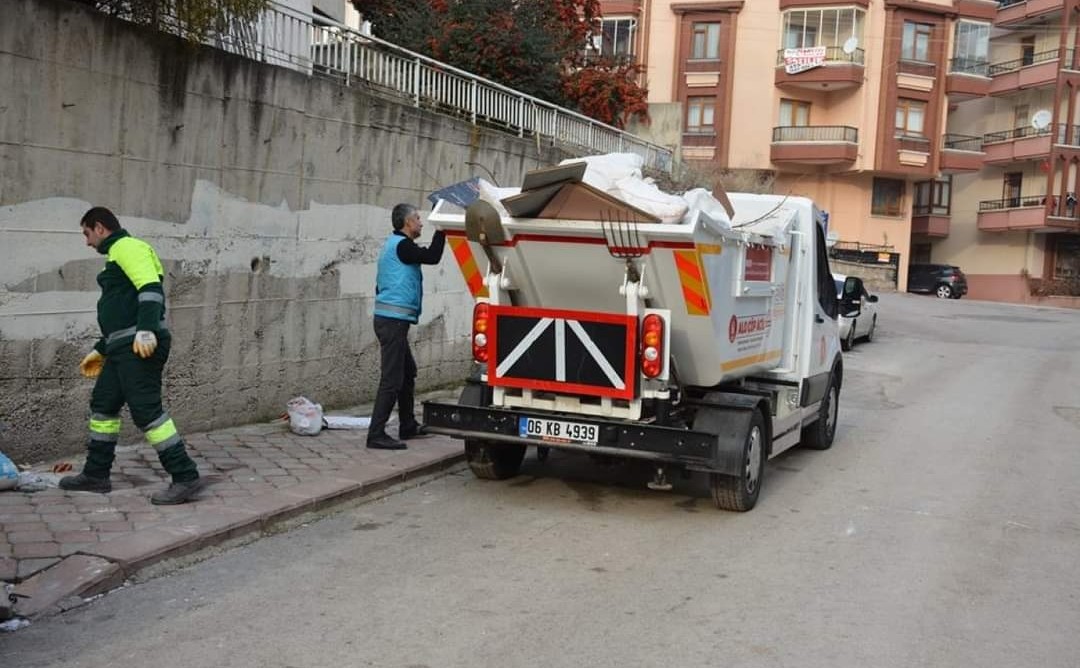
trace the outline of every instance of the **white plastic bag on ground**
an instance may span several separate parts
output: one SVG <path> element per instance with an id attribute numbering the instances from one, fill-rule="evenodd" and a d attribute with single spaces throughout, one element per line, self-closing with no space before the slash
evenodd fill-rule
<path id="1" fill-rule="evenodd" d="M 336 416 L 324 416 L 324 422 L 327 429 L 366 429 L 370 427 L 371 417 Z"/>
<path id="2" fill-rule="evenodd" d="M 0 452 L 0 491 L 12 489 L 16 488 L 19 482 L 19 472 L 16 466 L 7 456 Z"/>
<path id="3" fill-rule="evenodd" d="M 317 435 L 323 429 L 323 410 L 321 405 L 313 402 L 303 396 L 294 398 L 287 402 L 287 408 L 290 430 L 299 435 Z"/>

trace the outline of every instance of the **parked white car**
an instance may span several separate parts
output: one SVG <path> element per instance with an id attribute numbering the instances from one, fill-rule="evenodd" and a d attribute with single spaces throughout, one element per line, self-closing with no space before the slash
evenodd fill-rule
<path id="1" fill-rule="evenodd" d="M 857 277 L 833 274 L 840 306 L 839 326 L 842 349 L 846 351 L 854 347 L 857 340 L 862 339 L 868 342 L 872 341 L 876 327 L 878 314 L 876 305 L 878 297 L 869 293 L 861 279 Z"/>

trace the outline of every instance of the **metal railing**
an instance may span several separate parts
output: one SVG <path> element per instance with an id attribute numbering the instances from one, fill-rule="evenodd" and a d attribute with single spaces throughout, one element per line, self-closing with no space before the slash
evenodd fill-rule
<path id="1" fill-rule="evenodd" d="M 826 46 L 825 63 L 850 63 L 860 65 L 864 65 L 865 61 L 865 51 L 861 48 L 856 48 L 850 53 L 845 52 L 842 46 Z M 784 66 L 784 53 L 786 49 L 779 49 L 777 52 L 777 66 Z"/>
<path id="2" fill-rule="evenodd" d="M 1052 134 L 1051 127 L 1037 129 L 1031 126 L 1023 126 L 1014 129 L 989 133 L 983 135 L 983 143 L 986 144 L 1002 142 L 1031 137 L 1044 136 Z M 1058 130 L 1063 139 L 1064 130 L 1064 125 Z"/>
<path id="3" fill-rule="evenodd" d="M 978 211 L 992 211 L 1019 208 L 1044 206 L 1046 203 L 1046 194 L 1031 196 L 1018 196 L 994 200 L 988 200 L 980 201 Z"/>
<path id="4" fill-rule="evenodd" d="M 1020 2 L 1025 2 L 1028 0 L 998 0 L 998 4 L 999 8 L 1003 8 L 1008 7 L 1012 5 L 1022 3 Z"/>
<path id="5" fill-rule="evenodd" d="M 858 143 L 858 128 L 847 126 L 781 126 L 772 128 L 772 142 L 837 142 Z"/>
<path id="6" fill-rule="evenodd" d="M 951 215 L 949 205 L 933 204 L 913 204 L 912 211 L 912 216 L 927 216 L 932 215 L 947 216 Z"/>
<path id="7" fill-rule="evenodd" d="M 950 59 L 950 73 L 976 75 L 985 77 L 989 76 L 990 62 L 985 60 L 960 57 Z"/>
<path id="8" fill-rule="evenodd" d="M 206 44 L 256 60 L 333 78 L 348 86 L 363 86 L 399 96 L 413 105 L 448 113 L 475 124 L 496 127 L 523 137 L 528 136 L 597 153 L 622 152 L 635 153 L 643 158 L 645 167 L 667 172 L 672 171 L 672 151 L 574 111 L 550 103 L 323 18 L 318 19 L 273 2 L 251 29 L 212 35 L 203 40 Z"/>
<path id="9" fill-rule="evenodd" d="M 982 152 L 983 137 L 946 133 L 943 137 L 942 148 L 948 150 L 959 150 L 977 152 Z"/>
<path id="10" fill-rule="evenodd" d="M 904 150 L 929 153 L 930 147 L 930 143 L 929 139 L 923 136 L 899 134 L 894 137 L 897 141 L 900 149 Z"/>
<path id="11" fill-rule="evenodd" d="M 1064 199 L 1056 195 L 1051 197 L 1046 215 L 1061 218 L 1080 219 L 1080 203 L 1074 193 L 1068 193 Z"/>
<path id="12" fill-rule="evenodd" d="M 1029 56 L 1023 57 L 1016 59 L 989 64 L 989 75 L 994 76 L 1015 71 L 1027 66 L 1049 61 L 1055 60 L 1059 58 L 1059 49 L 1055 49 L 1034 53 Z M 1071 60 L 1071 49 L 1066 51 L 1065 60 Z"/>
<path id="13" fill-rule="evenodd" d="M 906 59 L 901 59 L 898 63 L 898 71 L 902 73 L 932 77 L 936 75 L 936 64 L 932 62 Z"/>

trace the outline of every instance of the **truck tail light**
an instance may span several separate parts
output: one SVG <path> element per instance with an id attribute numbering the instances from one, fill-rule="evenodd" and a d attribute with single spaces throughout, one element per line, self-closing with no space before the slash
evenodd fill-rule
<path id="1" fill-rule="evenodd" d="M 654 313 L 645 316 L 642 322 L 642 334 L 641 361 L 643 374 L 649 378 L 654 378 L 660 375 L 664 367 L 664 359 L 666 352 L 664 348 L 664 321 L 660 315 Z"/>
<path id="2" fill-rule="evenodd" d="M 481 302 L 474 305 L 472 332 L 472 351 L 474 359 L 478 362 L 482 363 L 486 363 L 488 359 L 488 334 L 490 321 L 489 316 L 490 307 L 488 303 Z"/>

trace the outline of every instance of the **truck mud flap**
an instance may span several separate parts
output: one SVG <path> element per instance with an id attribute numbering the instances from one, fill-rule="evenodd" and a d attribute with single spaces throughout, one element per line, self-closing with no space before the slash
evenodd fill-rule
<path id="1" fill-rule="evenodd" d="M 682 464 L 694 469 L 715 472 L 727 472 L 716 468 L 718 438 L 712 434 L 676 428 L 609 420 L 601 418 L 492 407 L 478 407 L 440 402 L 424 402 L 424 422 L 429 432 L 459 438 L 570 450 L 590 453 Z M 597 445 L 580 444 L 520 437 L 520 420 L 526 417 L 562 420 L 598 427 Z"/>

